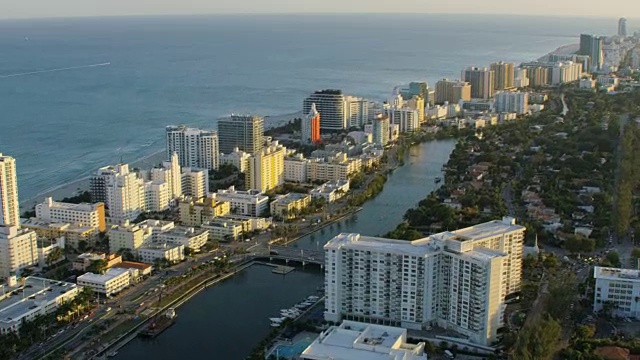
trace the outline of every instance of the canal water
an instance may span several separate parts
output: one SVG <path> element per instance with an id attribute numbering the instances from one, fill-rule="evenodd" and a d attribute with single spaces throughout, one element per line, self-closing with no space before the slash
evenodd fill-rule
<path id="1" fill-rule="evenodd" d="M 200 293 L 178 309 L 178 322 L 152 341 L 136 339 L 119 351 L 116 359 L 130 359 L 139 358 L 162 359 L 198 358 L 202 359 L 243 360 L 251 350 L 270 330 L 268 317 L 278 317 L 280 309 L 289 307 L 315 293 L 317 288 L 323 284 L 323 272 L 318 268 L 312 266 L 294 271 L 285 276 L 272 274 L 269 266 L 256 265 L 223 282 Z M 306 249 L 321 249 L 324 244 L 336 235 L 343 232 L 361 233 L 367 235 L 382 235 L 391 230 L 401 221 L 405 211 L 415 205 L 435 188 L 434 178 L 442 176 L 441 168 L 447 161 L 455 145 L 454 140 L 442 140 L 416 145 L 405 152 L 405 165 L 395 170 L 389 177 L 383 191 L 374 199 L 364 204 L 362 211 L 302 238 L 291 246 Z"/>

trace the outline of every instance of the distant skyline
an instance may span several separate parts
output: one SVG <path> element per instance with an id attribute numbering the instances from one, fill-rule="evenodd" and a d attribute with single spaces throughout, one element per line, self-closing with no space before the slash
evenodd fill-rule
<path id="1" fill-rule="evenodd" d="M 506 0 L 453 0 L 436 2 L 427 0 L 407 0 L 400 2 L 393 2 L 386 0 L 251 0 L 238 1 L 224 0 L 43 0 L 0 0 L 0 19 L 17 18 L 68 17 L 95 16 L 216 14 L 267 14 L 290 13 L 444 13 L 467 14 L 507 14 L 588 17 L 596 16 L 603 17 L 634 17 L 630 15 L 640 14 L 640 1 L 624 0 L 609 0 L 605 6 L 593 0 L 539 0 L 533 3 L 526 4 L 520 1 Z"/>

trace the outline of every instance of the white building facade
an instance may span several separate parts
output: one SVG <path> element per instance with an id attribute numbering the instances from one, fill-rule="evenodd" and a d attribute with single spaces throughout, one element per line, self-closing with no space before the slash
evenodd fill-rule
<path id="1" fill-rule="evenodd" d="M 171 125 L 166 127 L 166 148 L 167 158 L 171 157 L 173 153 L 178 153 L 179 164 L 184 167 L 206 168 L 210 170 L 218 168 L 219 145 L 217 132 L 185 127 L 184 125 L 176 126 Z"/>
<path id="2" fill-rule="evenodd" d="M 20 226 L 20 217 L 18 197 L 18 192 L 16 168 L 15 159 L 9 156 L 4 155 L 0 152 L 0 225 L 8 226 L 9 225 Z"/>
<path id="3" fill-rule="evenodd" d="M 20 228 L 17 226 L 8 226 L 0 225 L 0 277 L 5 278 L 11 275 L 18 274 L 23 269 L 27 267 L 38 265 L 37 237 L 36 233 L 31 230 Z"/>
<path id="4" fill-rule="evenodd" d="M 621 317 L 640 319 L 640 302 L 636 301 L 640 296 L 640 271 L 636 270 L 603 267 L 595 266 L 594 271 L 595 285 L 593 311 L 595 312 L 610 311 L 610 315 Z"/>
<path id="5" fill-rule="evenodd" d="M 515 224 L 514 219 L 506 218 L 501 221 L 495 221 L 456 231 L 437 234 L 424 239 L 410 241 L 366 237 L 356 234 L 340 234 L 325 245 L 325 296 L 325 320 L 337 322 L 343 319 L 377 323 L 384 323 L 411 329 L 420 329 L 435 325 L 455 331 L 475 343 L 487 345 L 497 340 L 497 331 L 503 324 L 504 296 L 520 290 L 521 264 L 524 228 Z"/>
<path id="6" fill-rule="evenodd" d="M 182 192 L 184 196 L 189 196 L 193 197 L 197 199 L 201 198 L 206 197 L 209 191 L 208 172 L 206 169 L 199 169 L 186 167 L 181 170 L 183 170 L 182 177 Z"/>
<path id="7" fill-rule="evenodd" d="M 500 113 L 504 112 L 509 113 L 515 113 L 521 115 L 527 113 L 529 108 L 528 93 L 524 92 L 498 92 L 495 97 L 495 110 Z"/>
<path id="8" fill-rule="evenodd" d="M 268 209 L 269 198 L 261 192 L 257 190 L 240 191 L 236 190 L 234 186 L 232 186 L 226 190 L 220 189 L 214 195 L 215 200 L 221 202 L 229 202 L 232 213 L 246 216 L 259 217 Z"/>

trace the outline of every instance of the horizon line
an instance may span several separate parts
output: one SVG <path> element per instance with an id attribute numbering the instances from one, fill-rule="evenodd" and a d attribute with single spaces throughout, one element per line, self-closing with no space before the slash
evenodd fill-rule
<path id="1" fill-rule="evenodd" d="M 82 19 L 109 18 L 157 17 L 188 17 L 211 16 L 315 16 L 341 16 L 364 15 L 403 15 L 407 16 L 434 15 L 475 16 L 500 16 L 523 17 L 557 18 L 588 19 L 618 19 L 623 18 L 640 20 L 640 17 L 601 15 L 548 14 L 505 13 L 493 13 L 489 12 L 485 13 L 447 12 L 341 12 L 249 12 L 245 13 L 239 12 L 220 12 L 218 13 L 188 13 L 128 14 L 85 15 L 71 15 L 49 16 L 25 17 L 0 17 L 0 21 L 39 20 Z"/>

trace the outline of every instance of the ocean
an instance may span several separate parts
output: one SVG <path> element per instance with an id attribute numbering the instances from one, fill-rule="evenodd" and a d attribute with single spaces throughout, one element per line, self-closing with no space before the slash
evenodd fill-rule
<path id="1" fill-rule="evenodd" d="M 425 80 L 432 84 L 442 77 L 459 78 L 461 69 L 470 65 L 483 66 L 498 60 L 518 62 L 534 60 L 562 45 L 577 43 L 581 32 L 614 34 L 618 20 L 550 17 L 446 15 L 247 15 L 156 17 L 118 17 L 0 21 L 0 152 L 16 157 L 20 200 L 31 199 L 57 186 L 88 176 L 99 167 L 120 161 L 131 162 L 164 149 L 163 133 L 165 125 L 181 123 L 215 130 L 217 119 L 232 113 L 267 115 L 282 115 L 300 111 L 304 97 L 318 88 L 339 88 L 350 94 L 379 101 L 387 98 L 396 85 Z"/>

